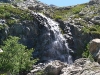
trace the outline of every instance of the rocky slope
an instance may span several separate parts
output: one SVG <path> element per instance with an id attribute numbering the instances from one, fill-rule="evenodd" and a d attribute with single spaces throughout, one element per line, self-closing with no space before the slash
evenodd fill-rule
<path id="1" fill-rule="evenodd" d="M 37 65 L 35 65 L 33 66 L 33 70 L 31 70 L 31 72 L 26 75 L 99 75 L 100 73 L 100 65 L 96 62 L 92 62 L 88 59 L 82 58 L 80 59 L 75 60 L 75 62 L 71 65 L 69 65 L 63 62 L 57 60 L 48 62 L 49 63 L 41 63 Z"/>
<path id="2" fill-rule="evenodd" d="M 34 73 L 41 72 L 43 72 L 39 75 L 42 75 L 42 73 L 47 72 L 43 75 L 88 75 L 94 74 L 95 75 L 99 75 L 100 73 L 99 67 L 100 65 L 98 63 L 90 61 L 89 59 L 79 59 L 77 58 L 81 58 L 84 52 L 87 52 L 87 55 L 83 56 L 85 57 L 89 57 L 89 55 L 87 51 L 86 48 L 87 44 L 93 39 L 98 38 L 100 38 L 100 8 L 99 10 L 100 5 L 98 4 L 99 2 L 99 0 L 97 1 L 93 0 L 88 3 L 83 4 L 74 6 L 66 7 L 51 7 L 47 5 L 42 3 L 35 0 L 26 0 L 26 1 L 11 5 L 7 3 L 8 4 L 0 4 L 0 46 L 4 40 L 10 35 L 11 36 L 16 36 L 21 38 L 20 42 L 25 45 L 29 48 L 35 48 L 35 52 L 33 53 L 33 57 L 37 57 L 41 60 L 38 62 L 47 62 L 48 60 L 48 63 L 43 63 L 35 66 L 32 71 L 27 75 L 34 75 Z M 93 44 L 94 45 L 90 47 L 96 48 L 93 50 L 89 52 L 93 53 L 91 54 L 96 56 L 92 57 L 97 61 L 99 62 L 99 44 L 96 44 L 96 46 Z M 50 61 L 52 60 L 59 60 L 61 61 Z M 72 64 L 72 60 L 73 62 L 75 59 L 75 63 Z M 68 65 L 71 64 L 73 65 Z M 95 71 L 94 69 L 95 67 Z"/>

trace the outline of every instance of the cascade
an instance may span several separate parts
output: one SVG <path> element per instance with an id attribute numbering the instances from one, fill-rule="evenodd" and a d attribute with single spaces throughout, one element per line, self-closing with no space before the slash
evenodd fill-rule
<path id="1" fill-rule="evenodd" d="M 70 47 L 69 49 L 68 44 L 67 42 L 63 36 L 62 32 L 61 34 L 61 29 L 59 28 L 59 24 L 51 19 L 47 17 L 40 13 L 38 13 L 32 12 L 32 13 L 34 17 L 38 22 L 38 32 L 39 30 L 38 34 L 39 34 L 37 37 L 37 41 L 35 49 L 34 56 L 41 58 L 39 59 L 43 61 L 44 59 L 44 61 L 51 60 L 60 60 L 64 62 L 66 62 L 70 64 L 72 63 L 72 58 L 70 54 L 69 53 Z"/>

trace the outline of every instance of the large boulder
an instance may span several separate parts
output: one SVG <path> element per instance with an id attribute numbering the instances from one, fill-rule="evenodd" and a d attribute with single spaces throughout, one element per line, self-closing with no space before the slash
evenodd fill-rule
<path id="1" fill-rule="evenodd" d="M 89 59 L 85 58 L 81 58 L 76 60 L 75 61 L 74 63 L 70 65 L 63 62 L 57 60 L 48 62 L 49 63 L 41 63 L 37 65 L 35 65 L 33 66 L 33 70 L 31 70 L 31 72 L 26 75 L 100 75 L 100 65 L 96 62 L 91 62 Z"/>
<path id="2" fill-rule="evenodd" d="M 90 53 L 92 54 L 94 59 L 98 61 L 100 64 L 100 39 L 94 39 L 90 42 L 89 49 Z"/>
<path id="3" fill-rule="evenodd" d="M 53 61 L 49 64 L 47 66 L 45 69 L 45 70 L 47 73 L 47 75 L 59 75 L 60 73 L 60 72 L 65 65 L 63 65 L 65 64 L 61 62 L 56 60 L 57 61 Z"/>
<path id="4" fill-rule="evenodd" d="M 85 58 L 80 58 L 82 59 L 77 59 L 72 65 L 65 67 L 62 69 L 60 75 L 100 75 L 100 65 L 99 64 L 95 62 L 91 62 L 90 60 Z"/>
<path id="5" fill-rule="evenodd" d="M 37 75 L 37 73 L 39 73 L 43 71 L 45 73 L 42 75 L 46 74 L 44 75 L 59 75 L 63 67 L 67 67 L 67 64 L 62 62 L 58 60 L 54 60 L 56 61 L 50 61 L 46 63 L 41 63 L 37 65 L 35 65 L 33 66 L 33 70 L 30 71 L 32 72 L 28 74 L 33 75 Z"/>

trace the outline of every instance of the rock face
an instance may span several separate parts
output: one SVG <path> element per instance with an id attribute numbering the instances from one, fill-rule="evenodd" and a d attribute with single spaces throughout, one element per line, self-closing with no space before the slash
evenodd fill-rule
<path id="1" fill-rule="evenodd" d="M 59 75 L 93 75 L 91 74 L 95 75 L 99 75 L 100 73 L 100 69 L 99 71 L 100 67 L 99 68 L 100 65 L 99 64 L 95 62 L 91 62 L 90 60 L 83 58 L 76 60 L 73 65 L 68 66 L 70 67 L 63 68 L 61 72 L 63 73 Z M 94 68 L 95 68 L 95 69 L 94 70 Z"/>
<path id="2" fill-rule="evenodd" d="M 75 20 L 74 22 L 74 20 L 64 21 L 65 22 L 61 21 L 57 21 L 60 23 L 60 27 L 63 31 L 64 36 L 65 38 L 68 42 L 69 49 L 70 48 L 74 51 L 71 51 L 71 53 L 74 58 L 74 61 L 76 58 L 80 58 L 82 56 L 80 55 L 82 50 L 83 50 L 85 46 L 84 41 L 89 42 L 91 38 L 91 35 L 89 34 L 81 34 L 83 33 L 82 30 L 83 27 L 80 22 L 76 22 L 81 20 L 79 19 Z"/>
<path id="3" fill-rule="evenodd" d="M 100 3 L 100 0 L 90 0 L 90 4 L 99 3 Z"/>
<path id="4" fill-rule="evenodd" d="M 41 71 L 45 73 L 40 75 L 99 75 L 100 73 L 100 65 L 99 64 L 95 62 L 91 62 L 90 60 L 85 58 L 82 58 L 77 60 L 71 65 L 69 65 L 63 62 L 61 62 L 57 60 L 48 62 L 49 63 L 43 63 L 33 66 L 33 71 L 32 69 L 30 73 L 27 74 L 30 75 L 39 75 L 37 73 L 41 72 Z"/>
<path id="5" fill-rule="evenodd" d="M 37 10 L 35 11 L 43 10 L 45 8 L 49 8 L 49 6 L 48 5 L 41 2 L 37 0 L 25 0 L 27 1 L 20 2 L 15 5 L 19 7 L 22 9 L 24 8 L 24 9 Z"/>
<path id="6" fill-rule="evenodd" d="M 92 55 L 93 55 L 94 59 L 96 59 L 100 64 L 100 39 L 93 39 L 90 43 L 89 50 Z"/>
<path id="7" fill-rule="evenodd" d="M 36 53 L 41 53 L 43 54 L 39 54 L 37 55 L 41 55 L 40 58 L 45 61 L 45 60 L 49 60 L 54 59 L 54 60 L 56 59 L 66 62 L 70 63 L 68 64 L 72 63 L 72 59 L 69 50 L 70 52 L 70 47 L 69 49 L 68 44 L 66 40 L 63 36 L 60 30 L 59 25 L 58 23 L 47 17 L 39 13 L 33 13 L 34 17 L 37 19 L 40 24 L 41 29 L 40 27 L 39 32 L 39 34 L 37 38 L 38 39 L 37 42 L 38 45 L 36 47 L 36 52 L 34 53 L 36 56 Z"/>
<path id="8" fill-rule="evenodd" d="M 6 27 L 2 30 L 1 31 L 0 35 L 0 39 L 4 40 L 8 35 L 8 34 L 12 36 L 16 36 L 21 38 L 20 42 L 25 45 L 29 48 L 35 48 L 35 50 L 33 54 L 33 57 L 39 58 L 41 62 L 44 62 L 50 60 L 60 60 L 66 62 L 70 63 L 69 64 L 73 62 L 72 59 L 71 55 L 70 54 L 70 48 L 68 47 L 68 43 L 66 39 L 63 36 L 59 27 L 59 24 L 51 19 L 47 17 L 40 13 L 35 13 L 33 11 L 31 15 L 34 17 L 34 21 L 28 21 L 26 20 L 21 22 L 23 23 L 18 23 L 13 25 L 10 27 L 6 26 L 8 27 Z"/>

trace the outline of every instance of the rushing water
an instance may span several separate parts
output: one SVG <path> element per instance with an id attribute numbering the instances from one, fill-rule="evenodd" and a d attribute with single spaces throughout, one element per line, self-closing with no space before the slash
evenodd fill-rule
<path id="1" fill-rule="evenodd" d="M 38 43 L 37 41 L 36 51 L 37 51 L 35 54 L 37 53 L 38 57 L 42 60 L 60 60 L 64 62 L 66 62 L 70 64 L 72 63 L 72 58 L 70 54 L 69 55 L 69 50 L 70 50 L 68 46 L 68 44 L 64 37 L 63 36 L 62 32 L 61 34 L 61 29 L 59 28 L 59 24 L 51 19 L 47 17 L 40 13 L 36 13 L 32 12 L 33 16 L 34 14 L 35 19 L 37 19 L 38 23 L 38 28 L 39 32 L 38 32 L 39 34 L 37 39 Z"/>

